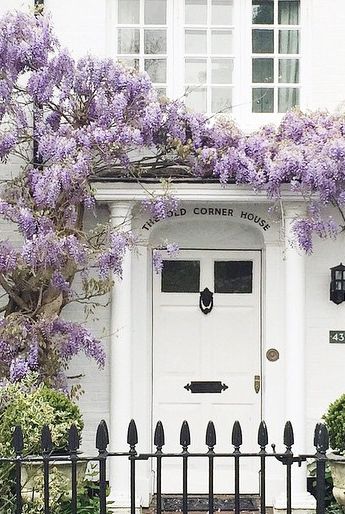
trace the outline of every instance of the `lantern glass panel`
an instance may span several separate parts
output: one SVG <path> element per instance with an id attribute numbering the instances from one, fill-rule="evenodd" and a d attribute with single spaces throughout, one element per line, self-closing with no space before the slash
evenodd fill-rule
<path id="1" fill-rule="evenodd" d="M 336 290 L 342 290 L 342 281 L 340 280 L 336 280 Z"/>
<path id="2" fill-rule="evenodd" d="M 335 279 L 337 280 L 341 280 L 342 278 L 342 271 L 335 271 Z"/>

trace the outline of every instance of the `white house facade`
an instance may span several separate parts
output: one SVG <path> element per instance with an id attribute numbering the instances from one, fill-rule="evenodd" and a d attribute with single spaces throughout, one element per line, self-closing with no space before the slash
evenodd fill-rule
<path id="1" fill-rule="evenodd" d="M 107 368 L 101 372 L 85 359 L 73 363 L 72 371 L 83 372 L 82 385 L 85 392 L 80 401 L 85 415 L 84 451 L 93 452 L 95 427 L 102 417 L 110 423 L 112 450 L 124 450 L 129 419 L 135 418 L 139 432 L 139 448 L 144 451 L 152 449 L 152 432 L 158 419 L 164 423 L 167 451 L 179 450 L 179 429 L 184 418 L 190 423 L 193 451 L 205 451 L 204 436 L 208 420 L 213 419 L 217 430 L 217 451 L 231 450 L 231 430 L 234 420 L 240 420 L 243 431 L 243 451 L 257 449 L 257 429 L 262 418 L 267 422 L 270 443 L 281 445 L 285 420 L 290 420 L 294 426 L 296 452 L 312 452 L 313 428 L 332 401 L 345 391 L 345 304 L 335 305 L 329 298 L 330 268 L 345 260 L 343 239 L 316 241 L 313 255 L 306 256 L 290 246 L 292 220 L 303 213 L 303 201 L 286 189 L 279 210 L 272 213 L 266 196 L 239 185 L 220 186 L 217 182 L 179 179 L 172 182 L 172 190 L 180 200 L 177 212 L 160 222 L 140 209 L 146 191 L 134 182 L 111 177 L 95 183 L 99 220 L 109 218 L 116 227 L 123 222 L 140 236 L 139 250 L 125 257 L 122 281 L 116 281 L 109 306 L 97 311 L 97 319 L 88 321 L 107 347 Z M 51 12 L 57 35 L 76 57 L 89 53 L 121 59 L 123 63 L 148 72 L 158 90 L 172 98 L 185 96 L 190 108 L 212 115 L 220 111 L 231 114 L 243 130 L 252 131 L 267 123 L 277 123 L 289 108 L 342 110 L 345 102 L 345 47 L 344 43 L 345 5 L 342 0 L 88 0 L 45 0 L 45 8 Z M 112 463 L 109 472 L 111 495 L 120 509 L 129 508 L 129 483 L 122 460 Z M 287 508 L 281 498 L 286 482 L 279 463 L 269 463 L 267 471 L 267 502 L 279 509 Z M 306 467 L 293 470 L 293 508 L 309 511 L 315 509 L 315 501 L 306 488 Z M 154 472 L 151 461 L 141 463 L 137 492 L 138 506 L 147 507 L 154 492 Z M 163 240 L 176 241 L 181 249 L 177 256 L 168 259 L 161 275 L 154 272 L 152 261 L 153 253 Z M 233 470 L 221 459 L 215 480 L 215 493 L 232 493 Z M 243 464 L 241 492 L 259 494 L 259 475 L 254 464 Z M 180 493 L 181 476 L 172 458 L 163 473 L 164 493 Z M 199 494 L 207 492 L 207 476 L 201 463 L 191 466 L 189 492 Z M 221 382 L 219 393 L 193 393 L 193 384 L 208 383 L 211 388 Z M 2 0 L 0 11 L 23 6 L 20 1 Z M 159 181 L 151 180 L 144 187 L 159 192 Z M 81 309 L 67 312 L 74 319 L 83 319 Z M 2 225 L 2 239 L 11 228 Z"/>

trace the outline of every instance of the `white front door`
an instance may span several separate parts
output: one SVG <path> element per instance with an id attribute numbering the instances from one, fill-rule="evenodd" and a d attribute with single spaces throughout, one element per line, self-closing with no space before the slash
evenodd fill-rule
<path id="1" fill-rule="evenodd" d="M 191 432 L 191 452 L 207 451 L 205 444 L 206 425 L 210 419 L 215 423 L 217 438 L 216 452 L 232 452 L 231 435 L 233 421 L 240 420 L 243 433 L 243 451 L 257 451 L 257 429 L 260 421 L 261 391 L 254 390 L 255 376 L 261 377 L 260 356 L 261 321 L 260 309 L 261 291 L 261 251 L 182 250 L 175 260 L 165 260 L 162 274 L 153 277 L 153 421 L 163 421 L 166 438 L 165 451 L 179 452 L 179 433 L 182 421 L 187 419 Z M 182 475 L 182 459 L 164 459 L 162 486 L 165 493 L 181 493 Z M 207 459 L 190 459 L 188 489 L 192 493 L 206 493 L 208 484 Z M 234 492 L 233 459 L 215 459 L 215 493 Z M 258 493 L 259 476 L 253 459 L 241 459 L 241 493 Z M 200 294 L 207 287 L 213 294 L 213 308 L 207 315 L 200 309 Z M 199 392 L 201 387 L 207 390 L 216 386 L 215 381 L 226 385 L 227 389 L 217 392 Z M 201 307 L 208 306 L 207 294 Z M 214 382 L 208 384 L 198 384 L 197 382 Z"/>

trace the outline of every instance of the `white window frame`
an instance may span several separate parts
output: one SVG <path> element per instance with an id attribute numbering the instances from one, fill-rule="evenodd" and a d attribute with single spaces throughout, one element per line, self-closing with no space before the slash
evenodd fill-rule
<path id="1" fill-rule="evenodd" d="M 278 24 L 278 4 L 279 0 L 273 0 L 274 4 L 274 20 L 273 24 L 253 24 L 251 18 L 251 30 L 273 30 L 274 36 L 274 53 L 253 53 L 251 47 L 251 60 L 257 58 L 266 58 L 273 59 L 273 82 L 267 83 L 254 83 L 251 76 L 251 90 L 258 88 L 274 89 L 274 96 L 273 113 L 251 113 L 255 115 L 270 114 L 285 114 L 279 112 L 278 107 L 279 94 L 278 90 L 282 88 L 291 88 L 299 90 L 299 107 L 301 103 L 301 49 L 302 45 L 301 28 L 301 0 L 299 7 L 299 25 L 294 25 Z M 299 83 L 285 83 L 279 82 L 279 59 L 298 59 L 299 63 Z M 279 30 L 297 30 L 299 33 L 299 52 L 295 54 L 287 54 L 279 53 Z"/>
<path id="2" fill-rule="evenodd" d="M 252 86 L 260 88 L 260 84 L 252 84 L 252 56 L 273 58 L 275 67 L 278 67 L 279 58 L 294 58 L 296 54 L 279 54 L 276 50 L 275 54 L 252 54 L 252 28 L 273 28 L 277 39 L 279 28 L 292 29 L 296 28 L 300 31 L 299 52 L 296 56 L 300 61 L 299 84 L 284 84 L 277 81 L 269 84 L 270 87 L 298 87 L 300 92 L 300 106 L 303 105 L 303 84 L 304 66 L 302 57 L 304 50 L 302 52 L 303 36 L 304 2 L 300 0 L 300 17 L 298 26 L 290 25 L 278 25 L 278 9 L 275 8 L 275 23 L 271 25 L 253 25 L 252 20 L 252 0 L 234 0 L 233 21 L 233 51 L 234 59 L 232 112 L 228 113 L 245 129 L 251 130 L 265 123 L 279 121 L 283 114 L 277 112 L 278 94 L 275 94 L 275 105 L 276 109 L 274 113 L 252 113 Z M 167 0 L 167 76 L 166 91 L 169 98 L 183 98 L 185 93 L 184 81 L 185 33 L 184 0 Z M 108 16 L 107 45 L 110 57 L 117 57 L 117 0 L 108 0 Z M 142 19 L 137 27 L 141 29 L 141 38 L 143 38 L 143 28 L 163 28 L 159 25 L 145 26 Z M 204 28 L 204 26 L 192 25 L 193 29 Z M 144 55 L 141 51 L 139 56 L 142 62 Z M 278 70 L 275 70 L 275 76 L 278 80 Z M 210 66 L 210 56 L 208 56 L 208 66 Z M 141 48 L 143 51 L 143 41 L 141 41 Z M 123 28 L 129 25 L 118 25 Z M 144 11 L 141 7 L 141 17 Z M 279 0 L 274 0 L 277 5 Z M 212 30 L 208 27 L 208 33 Z M 142 5 L 144 0 L 140 0 Z M 155 54 L 153 58 L 159 56 Z"/>

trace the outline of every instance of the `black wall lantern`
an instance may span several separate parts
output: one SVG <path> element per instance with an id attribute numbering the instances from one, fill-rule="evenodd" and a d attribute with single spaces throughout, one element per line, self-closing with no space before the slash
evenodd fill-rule
<path id="1" fill-rule="evenodd" d="M 341 262 L 339 265 L 331 268 L 330 298 L 335 304 L 339 304 L 345 301 L 345 267 Z"/>

